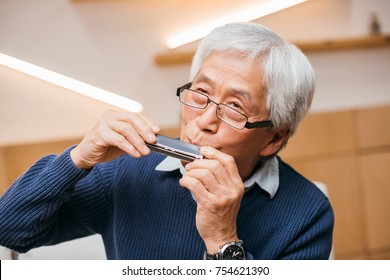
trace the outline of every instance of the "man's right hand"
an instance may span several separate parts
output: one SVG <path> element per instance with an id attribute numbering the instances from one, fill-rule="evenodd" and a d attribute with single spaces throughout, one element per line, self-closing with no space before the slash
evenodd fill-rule
<path id="1" fill-rule="evenodd" d="M 151 152 L 144 142 L 151 143 L 156 143 L 156 134 L 160 130 L 158 126 L 149 122 L 140 113 L 120 112 L 110 110 L 103 113 L 97 124 L 83 139 L 80 144 L 73 149 L 70 154 L 73 161 L 79 168 L 88 169 L 99 163 L 110 161 L 126 153 L 137 158 L 147 155 Z"/>

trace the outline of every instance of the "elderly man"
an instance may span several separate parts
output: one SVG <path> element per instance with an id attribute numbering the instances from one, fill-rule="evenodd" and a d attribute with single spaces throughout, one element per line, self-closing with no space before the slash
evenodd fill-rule
<path id="1" fill-rule="evenodd" d="M 235 23 L 216 28 L 200 44 L 192 64 L 190 82 L 176 89 L 178 98 L 183 105 L 180 140 L 199 146 L 203 158 L 190 163 L 151 152 L 147 145 L 155 143 L 159 127 L 149 122 L 140 114 L 110 111 L 103 114 L 97 124 L 78 146 L 71 147 L 61 154 L 48 156 L 40 160 L 12 185 L 0 200 L 0 244 L 21 252 L 40 246 L 54 244 L 96 233 L 101 234 L 105 245 L 107 257 L 113 259 L 328 259 L 331 249 L 334 218 L 330 202 L 316 186 L 295 171 L 277 156 L 294 132 L 310 106 L 314 91 L 314 75 L 310 64 L 300 51 L 263 26 L 249 23 Z"/>

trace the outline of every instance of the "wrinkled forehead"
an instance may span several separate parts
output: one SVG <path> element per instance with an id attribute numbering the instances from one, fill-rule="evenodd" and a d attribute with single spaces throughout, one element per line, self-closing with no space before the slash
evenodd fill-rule
<path id="1" fill-rule="evenodd" d="M 195 85 L 200 83 L 204 84 L 212 89 L 218 89 L 232 95 L 239 95 L 243 98 L 259 105 L 264 103 L 265 95 L 264 86 L 263 69 L 258 60 L 241 54 L 236 52 L 217 52 L 210 55 L 205 59 L 203 64 L 193 81 Z"/>

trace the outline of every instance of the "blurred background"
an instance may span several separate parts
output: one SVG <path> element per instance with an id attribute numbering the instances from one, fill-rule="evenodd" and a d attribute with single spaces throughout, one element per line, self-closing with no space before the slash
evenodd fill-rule
<path id="1" fill-rule="evenodd" d="M 169 38 L 206 22 L 246 9 L 259 12 L 259 16 L 252 20 L 270 28 L 302 49 L 312 64 L 316 73 L 316 92 L 310 112 L 281 155 L 284 159 L 308 178 L 325 186 L 335 211 L 334 259 L 390 259 L 390 112 L 390 0 L 309 0 L 297 5 L 262 17 L 261 0 L 215 0 L 211 1 L 145 0 L 0 0 L 0 53 L 44 68 L 140 103 L 146 116 L 158 123 L 166 135 L 178 136 L 181 105 L 175 97 L 175 89 L 188 81 L 191 58 L 199 40 L 171 50 L 166 46 Z M 91 128 L 104 110 L 118 107 L 82 95 L 0 64 L 0 194 L 37 159 L 49 153 L 60 153 L 67 147 L 78 142 Z M 29 253 L 18 258 L 104 258 L 102 251 L 85 255 L 77 251 L 77 246 L 62 247 L 53 253 Z"/>

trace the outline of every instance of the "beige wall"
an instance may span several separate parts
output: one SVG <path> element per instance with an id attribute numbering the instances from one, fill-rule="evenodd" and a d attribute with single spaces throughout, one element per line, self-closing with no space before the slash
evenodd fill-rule
<path id="1" fill-rule="evenodd" d="M 115 93 L 140 101 L 145 106 L 145 114 L 163 127 L 176 126 L 179 122 L 181 105 L 175 96 L 175 89 L 188 81 L 190 64 L 159 67 L 152 62 L 155 55 L 167 51 L 164 42 L 169 35 L 252 3 L 258 3 L 258 0 L 227 1 L 223 0 L 208 1 L 188 0 L 184 1 L 172 0 L 139 0 L 125 1 L 91 0 L 87 1 L 51 0 L 22 1 L 2 0 L 0 4 L 0 52 L 16 57 Z M 48 141 L 72 137 L 81 137 L 99 115 L 103 106 L 64 90 L 0 66 L 0 145 Z M 317 88 L 312 111 L 328 111 L 390 103 L 390 79 L 386 78 L 390 70 L 390 48 L 380 49 L 308 54 L 316 73 Z M 390 1 L 376 0 L 367 1 L 357 0 L 310 0 L 300 5 L 262 18 L 258 21 L 274 30 L 290 41 L 315 41 L 367 35 L 370 12 L 377 11 L 384 33 L 390 33 Z"/>

